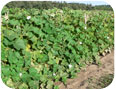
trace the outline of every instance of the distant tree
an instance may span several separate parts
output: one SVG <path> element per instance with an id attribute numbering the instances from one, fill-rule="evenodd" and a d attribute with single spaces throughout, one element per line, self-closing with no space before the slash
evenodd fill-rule
<path id="1" fill-rule="evenodd" d="M 87 4 L 73 3 L 59 2 L 45 1 L 13 1 L 9 3 L 6 5 L 8 8 L 14 8 L 15 7 L 20 8 L 24 8 L 29 9 L 30 8 L 45 9 L 50 9 L 56 7 L 56 8 L 60 8 L 61 9 L 65 7 L 70 8 L 76 10 L 76 9 L 89 10 L 112 10 L 111 6 L 109 5 L 102 5 L 92 6 L 91 4 L 85 5 Z"/>

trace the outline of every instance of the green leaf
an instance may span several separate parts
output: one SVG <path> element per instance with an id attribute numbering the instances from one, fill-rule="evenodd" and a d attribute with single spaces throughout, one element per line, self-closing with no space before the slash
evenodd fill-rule
<path id="1" fill-rule="evenodd" d="M 48 60 L 48 56 L 44 54 L 39 54 L 38 57 L 38 62 L 46 62 Z"/>
<path id="2" fill-rule="evenodd" d="M 31 30 L 29 30 L 36 34 L 39 34 L 39 28 L 35 27 L 31 27 Z"/>
<path id="3" fill-rule="evenodd" d="M 9 67 L 10 66 L 5 66 L 1 68 L 2 72 L 5 76 L 9 76 L 11 73 Z"/>
<path id="4" fill-rule="evenodd" d="M 75 57 L 76 63 L 79 63 L 80 61 L 80 55 L 76 55 Z"/>
<path id="5" fill-rule="evenodd" d="M 33 75 L 37 74 L 37 70 L 35 68 L 31 67 L 29 70 L 30 75 L 35 76 Z"/>
<path id="6" fill-rule="evenodd" d="M 21 57 L 19 52 L 14 52 L 15 56 L 19 59 Z"/>
<path id="7" fill-rule="evenodd" d="M 25 45 L 23 39 L 16 39 L 13 45 L 15 49 L 16 48 L 17 50 L 24 49 L 25 49 Z"/>
<path id="8" fill-rule="evenodd" d="M 63 83 L 66 84 L 67 78 L 68 77 L 64 76 L 62 78 Z"/>
<path id="9" fill-rule="evenodd" d="M 79 24 L 81 27 L 84 26 L 84 22 L 80 21 Z"/>
<path id="10" fill-rule="evenodd" d="M 17 64 L 17 67 L 20 67 L 24 66 L 24 60 L 21 58 L 20 58 Z M 30 61 L 28 65 L 27 65 L 27 61 L 25 66 L 31 65 L 30 64 Z"/>
<path id="11" fill-rule="evenodd" d="M 18 59 L 14 56 L 14 52 L 11 50 L 7 51 L 9 52 L 8 61 L 11 63 L 9 64 L 15 63 L 15 65 L 18 61 Z"/>
<path id="12" fill-rule="evenodd" d="M 23 60 L 25 61 L 25 67 L 29 67 L 31 64 L 31 59 L 27 59 Z"/>
<path id="13" fill-rule="evenodd" d="M 30 75 L 25 73 L 23 73 L 21 78 L 23 82 L 29 82 L 31 79 Z"/>
<path id="14" fill-rule="evenodd" d="M 54 88 L 55 89 L 59 89 L 59 86 L 55 85 Z"/>
<path id="15" fill-rule="evenodd" d="M 20 24 L 18 20 L 12 19 L 13 20 L 9 20 L 9 24 L 12 25 L 14 25 L 15 26 Z"/>
<path id="16" fill-rule="evenodd" d="M 51 64 L 55 64 L 55 62 L 52 58 L 52 60 L 50 60 L 49 59 L 48 64 L 53 65 Z"/>
<path id="17" fill-rule="evenodd" d="M 15 82 L 20 81 L 21 78 L 20 78 L 19 74 L 14 74 L 16 75 L 12 76 L 13 81 Z"/>
<path id="18" fill-rule="evenodd" d="M 56 72 L 58 68 L 58 65 L 56 63 L 53 67 L 53 71 Z"/>
<path id="19" fill-rule="evenodd" d="M 18 37 L 17 36 L 17 35 L 14 31 L 10 30 L 8 30 L 4 31 L 5 38 L 6 37 L 10 40 L 12 41 L 13 40 Z"/>
<path id="20" fill-rule="evenodd" d="M 32 89 L 38 89 L 39 87 L 39 81 L 35 81 L 31 80 L 29 83 L 29 87 Z"/>
<path id="21" fill-rule="evenodd" d="M 49 80 L 48 80 L 46 88 L 48 89 L 52 89 L 53 85 L 53 81 Z"/>
<path id="22" fill-rule="evenodd" d="M 27 32 L 26 35 L 30 38 L 31 38 L 35 35 L 31 32 Z"/>
<path id="23" fill-rule="evenodd" d="M 28 85 L 26 83 L 22 83 L 22 84 L 18 86 L 20 90 L 21 89 L 28 89 Z"/>
<path id="24" fill-rule="evenodd" d="M 81 45 L 77 45 L 79 46 L 77 47 L 79 51 L 83 51 L 83 47 Z"/>
<path id="25" fill-rule="evenodd" d="M 7 54 L 5 50 L 2 48 L 1 56 L 1 60 L 5 61 L 6 59 Z"/>
<path id="26" fill-rule="evenodd" d="M 46 83 L 44 82 L 48 81 L 46 75 L 40 75 L 40 79 L 42 83 L 43 82 Z"/>
<path id="27" fill-rule="evenodd" d="M 6 38 L 5 39 L 4 37 L 3 42 L 6 46 L 9 45 L 10 45 L 10 41 Z"/>
<path id="28" fill-rule="evenodd" d="M 37 41 L 37 37 L 33 36 L 33 37 L 29 39 L 34 43 L 38 42 Z M 33 43 L 33 45 L 34 45 L 34 44 Z"/>

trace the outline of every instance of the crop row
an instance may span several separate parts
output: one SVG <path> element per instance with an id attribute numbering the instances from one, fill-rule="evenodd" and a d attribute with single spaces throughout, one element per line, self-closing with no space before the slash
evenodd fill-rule
<path id="1" fill-rule="evenodd" d="M 2 11 L 2 24 L 1 31 L 2 29 L 1 40 L 2 40 L 1 47 L 2 51 L 1 55 L 2 65 L 2 79 L 4 83 L 8 86 L 12 88 L 35 88 L 33 89 L 40 88 L 58 88 L 58 86 L 54 85 L 54 82 L 62 81 L 65 85 L 67 79 L 76 77 L 78 72 L 80 72 L 81 68 L 85 67 L 88 64 L 94 63 L 98 64 L 100 63 L 99 59 L 100 55 L 104 53 L 104 51 L 109 51 L 113 48 L 114 44 L 114 21 L 113 12 L 103 11 L 89 11 L 73 10 L 65 8 L 63 10 L 54 8 L 54 9 L 45 10 L 31 9 L 8 8 L 4 8 Z"/>

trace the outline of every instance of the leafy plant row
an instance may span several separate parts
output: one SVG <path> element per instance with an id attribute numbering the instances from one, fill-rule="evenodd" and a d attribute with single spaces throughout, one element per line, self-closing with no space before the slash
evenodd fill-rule
<path id="1" fill-rule="evenodd" d="M 2 79 L 4 83 L 8 86 L 12 88 L 32 88 L 36 89 L 41 88 L 59 88 L 53 83 L 60 81 L 62 81 L 65 85 L 68 78 L 73 78 L 77 76 L 77 74 L 81 69 L 83 67 L 91 63 L 99 63 L 99 55 L 108 49 L 112 49 L 114 45 L 114 21 L 113 12 L 101 11 L 89 11 L 73 10 L 66 8 L 62 10 L 57 8 L 46 10 L 31 9 L 27 9 L 11 8 L 13 9 L 4 8 L 2 11 L 2 25 L 1 29 L 2 31 L 1 38 L 2 42 L 1 45 L 2 53 L 1 51 L 2 75 Z M 86 23 L 85 22 L 85 15 L 89 16 L 88 17 Z"/>

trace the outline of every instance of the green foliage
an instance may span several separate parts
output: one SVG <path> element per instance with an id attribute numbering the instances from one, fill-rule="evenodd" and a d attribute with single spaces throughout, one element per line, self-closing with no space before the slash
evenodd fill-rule
<path id="1" fill-rule="evenodd" d="M 82 9 L 83 10 L 105 10 L 112 11 L 112 7 L 109 5 L 96 5 L 94 6 L 90 4 L 78 3 L 72 2 L 68 3 L 64 1 L 64 2 L 49 1 L 27 1 L 29 2 L 23 1 L 13 1 L 9 3 L 6 5 L 8 8 L 26 8 L 26 9 L 30 8 L 31 10 L 31 8 L 44 9 L 52 9 L 54 7 L 61 9 L 65 8 L 66 7 L 70 8 L 71 9 L 78 10 Z M 32 13 L 38 14 L 36 12 L 32 11 Z M 18 15 L 16 16 L 20 17 L 23 15 Z"/>
<path id="2" fill-rule="evenodd" d="M 51 88 L 58 89 L 59 87 L 54 85 L 54 82 L 61 81 L 65 84 L 66 84 L 68 78 L 72 78 L 76 77 L 76 75 L 86 64 L 98 62 L 99 60 L 99 54 L 103 53 L 106 49 L 110 48 L 110 49 L 114 47 L 114 21 L 113 12 L 101 11 L 92 12 L 94 11 L 88 11 L 74 10 L 66 8 L 63 8 L 63 10 L 59 9 L 56 8 L 47 10 L 29 9 L 9 8 L 11 9 L 4 8 L 2 11 L 2 18 L 3 20 L 1 29 L 2 31 L 1 38 L 2 42 L 1 44 L 1 48 L 2 54 L 1 52 L 2 70 L 2 76 L 3 82 L 7 85 L 12 88 L 17 88 L 22 89 L 20 88 L 26 89 L 30 88 L 34 89 L 45 88 Z M 89 17 L 87 21 L 86 26 L 84 21 L 85 20 L 84 16 L 86 13 Z M 4 16 L 7 11 L 9 12 L 8 19 L 8 21 Z"/>
<path id="3" fill-rule="evenodd" d="M 25 45 L 23 40 L 21 39 L 16 39 L 13 45 L 15 49 L 16 48 L 17 50 L 24 49 L 25 49 Z"/>

